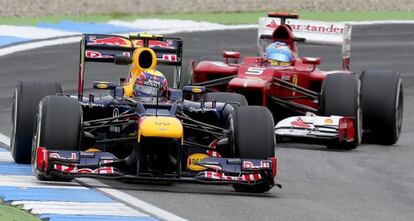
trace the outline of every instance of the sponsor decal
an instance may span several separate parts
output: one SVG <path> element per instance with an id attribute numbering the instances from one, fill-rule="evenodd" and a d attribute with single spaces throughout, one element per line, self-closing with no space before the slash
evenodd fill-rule
<path id="1" fill-rule="evenodd" d="M 243 161 L 242 168 L 245 169 L 249 170 L 250 168 L 250 170 L 255 169 L 269 169 L 270 167 L 270 162 L 267 160 L 262 160 L 261 162 L 260 160 L 260 165 L 253 165 L 255 164 L 251 161 Z"/>
<path id="2" fill-rule="evenodd" d="M 329 118 L 328 118 L 324 120 L 324 123 L 329 125 L 332 124 L 333 124 L 333 120 Z"/>
<path id="3" fill-rule="evenodd" d="M 157 79 L 157 80 L 152 79 L 148 79 L 143 82 L 144 84 L 145 85 L 154 87 L 158 88 L 162 88 L 162 86 L 161 82 Z"/>
<path id="4" fill-rule="evenodd" d="M 96 51 L 86 50 L 85 53 L 85 57 L 88 58 L 114 58 L 114 56 L 112 55 L 107 54 L 103 54 L 100 52 Z M 123 52 L 122 55 L 124 56 L 131 57 L 130 52 Z"/>
<path id="5" fill-rule="evenodd" d="M 114 173 L 114 168 L 112 167 L 100 167 L 96 169 L 86 168 L 78 168 L 75 166 L 68 166 L 59 164 L 55 164 L 54 167 L 56 170 L 68 173 L 81 173 L 100 174 L 110 174 Z"/>
<path id="6" fill-rule="evenodd" d="M 103 83 L 100 83 L 96 85 L 98 87 L 96 88 L 104 89 L 108 88 L 108 85 Z"/>
<path id="7" fill-rule="evenodd" d="M 281 79 L 286 81 L 290 81 L 291 77 L 290 75 L 282 75 Z"/>
<path id="8" fill-rule="evenodd" d="M 88 58 L 113 58 L 113 56 L 111 55 L 102 55 L 100 52 L 87 50 L 85 53 L 85 56 Z"/>
<path id="9" fill-rule="evenodd" d="M 246 182 L 253 181 L 257 181 L 263 178 L 262 177 L 259 173 L 246 174 L 242 174 L 239 176 L 234 176 L 226 175 L 223 173 L 219 172 L 205 171 L 204 173 L 204 177 L 209 180 L 215 180 L 234 181 L 242 181 Z"/>
<path id="10" fill-rule="evenodd" d="M 163 54 L 162 56 L 162 60 L 170 61 L 173 62 L 177 61 L 177 56 L 174 54 Z"/>
<path id="11" fill-rule="evenodd" d="M 89 108 L 98 107 L 103 107 L 106 105 L 102 104 L 95 103 L 83 102 L 78 102 L 83 106 L 88 106 Z"/>
<path id="12" fill-rule="evenodd" d="M 147 45 L 151 48 L 155 47 L 171 49 L 175 49 L 173 40 L 159 41 L 161 40 L 149 40 L 149 45 Z M 143 47 L 143 40 L 135 40 L 134 42 L 134 46 L 137 47 Z"/>
<path id="13" fill-rule="evenodd" d="M 286 23 L 288 25 L 295 31 L 316 32 L 322 33 L 337 34 L 343 34 L 344 32 L 344 28 L 339 26 L 339 27 L 334 24 L 325 23 L 315 24 L 308 24 L 293 20 L 287 20 Z M 277 28 L 278 24 L 274 21 L 276 20 L 272 20 L 264 26 L 267 28 L 272 29 L 273 29 Z"/>
<path id="14" fill-rule="evenodd" d="M 291 125 L 294 126 L 304 128 L 310 128 L 310 125 L 306 123 L 305 123 L 299 116 L 296 120 L 291 122 Z"/>
<path id="15" fill-rule="evenodd" d="M 58 164 L 54 164 L 54 169 L 56 169 L 56 170 L 68 173 L 81 173 L 100 174 L 110 174 L 114 173 L 114 168 L 109 166 L 100 167 L 95 169 L 87 168 L 78 168 L 75 164 L 74 166 L 70 166 Z M 111 160 L 105 160 L 101 161 L 105 164 L 107 163 L 111 163 L 113 161 Z"/>
<path id="16" fill-rule="evenodd" d="M 295 75 L 293 75 L 292 80 L 292 84 L 296 86 L 298 85 L 298 77 L 295 73 Z M 292 93 L 293 96 L 295 96 L 296 92 L 296 88 L 293 88 Z"/>
<path id="17" fill-rule="evenodd" d="M 207 154 L 201 153 L 196 153 L 189 156 L 187 162 L 187 168 L 194 171 L 199 171 L 204 170 L 207 168 L 197 165 L 197 163 L 206 158 L 209 157 Z"/>
<path id="18" fill-rule="evenodd" d="M 200 108 L 190 107 L 189 110 L 191 112 L 197 112 L 197 113 L 199 112 L 204 113 L 208 111 L 217 111 L 217 109 L 215 108 L 207 108 L 209 107 Z"/>
<path id="19" fill-rule="evenodd" d="M 87 44 L 90 45 L 100 45 L 119 46 L 123 46 L 128 47 L 130 46 L 130 42 L 129 40 L 114 36 L 110 37 L 98 38 L 95 36 L 89 36 L 89 38 Z"/>
<path id="20" fill-rule="evenodd" d="M 154 124 L 161 126 L 162 125 L 167 126 L 165 125 L 170 125 L 170 123 L 169 122 L 165 122 L 155 121 Z"/>
<path id="21" fill-rule="evenodd" d="M 54 152 L 50 152 L 49 154 L 49 158 L 55 159 L 70 160 L 77 160 L 77 153 L 73 152 L 72 154 L 71 152 L 71 157 L 69 158 L 61 157 L 59 153 Z"/>
<path id="22" fill-rule="evenodd" d="M 192 90 L 193 93 L 201 93 L 203 90 L 202 89 L 197 87 L 193 87 Z"/>

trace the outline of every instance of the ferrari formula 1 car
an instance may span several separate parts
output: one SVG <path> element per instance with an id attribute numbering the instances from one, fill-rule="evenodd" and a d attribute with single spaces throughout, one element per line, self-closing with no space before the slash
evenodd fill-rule
<path id="1" fill-rule="evenodd" d="M 84 78 L 85 62 L 104 62 L 128 65 L 132 64 L 141 71 L 155 70 L 156 63 L 173 66 L 179 76 L 181 66 L 182 40 L 177 38 L 169 38 L 158 35 L 136 34 L 128 37 L 109 35 L 84 35 L 81 41 L 78 94 L 73 96 L 62 93 L 61 86 L 56 83 L 25 81 L 19 83 L 15 92 L 13 105 L 11 150 L 14 160 L 18 163 L 31 163 L 36 177 L 41 180 L 56 180 L 69 181 L 76 177 L 105 177 L 154 181 L 188 181 L 221 184 L 232 184 L 236 191 L 264 192 L 276 185 L 274 179 L 276 175 L 277 161 L 275 155 L 275 142 L 273 117 L 267 108 L 259 106 L 238 106 L 237 102 L 220 102 L 209 98 L 209 94 L 205 93 L 205 99 L 195 102 L 183 99 L 184 95 L 202 96 L 205 91 L 205 87 L 187 86 L 182 90 L 169 88 L 167 94 L 159 94 L 155 97 L 146 98 L 126 96 L 131 87 L 131 81 L 126 81 L 120 85 L 110 82 L 94 81 L 93 88 L 97 90 L 108 90 L 110 94 L 84 96 Z"/>
<path id="2" fill-rule="evenodd" d="M 229 61 L 240 58 L 240 52 L 223 51 L 224 62 L 216 61 L 202 61 L 197 64 L 192 63 L 192 79 L 193 85 L 204 86 L 211 91 L 221 91 L 236 92 L 244 95 L 247 99 L 248 104 L 267 106 L 272 112 L 277 123 L 274 129 L 279 142 L 303 142 L 324 144 L 331 148 L 348 149 L 356 148 L 360 144 L 363 131 L 377 143 L 391 145 L 397 142 L 401 129 L 403 109 L 403 97 L 402 82 L 399 73 L 377 70 L 366 70 L 360 76 L 349 70 L 350 62 L 351 25 L 344 23 L 332 23 L 312 21 L 298 20 L 298 15 L 285 13 L 269 13 L 268 17 L 264 17 L 259 20 L 258 37 L 259 57 L 246 57 L 239 63 Z M 321 71 L 317 67 L 320 63 L 320 58 L 306 57 L 300 58 L 297 54 L 297 43 L 319 44 L 326 45 L 342 45 L 343 70 Z M 293 63 L 289 66 L 274 67 L 267 65 L 264 53 L 265 46 L 273 42 L 281 42 L 293 52 Z"/>

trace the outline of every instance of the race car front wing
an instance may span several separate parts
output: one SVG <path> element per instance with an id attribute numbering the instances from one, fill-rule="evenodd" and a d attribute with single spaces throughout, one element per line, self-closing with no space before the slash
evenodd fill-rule
<path id="1" fill-rule="evenodd" d="M 277 157 L 262 160 L 254 159 L 224 158 L 216 157 L 208 157 L 201 160 L 197 164 L 205 168 L 204 170 L 199 172 L 196 176 L 191 177 L 178 175 L 174 177 L 169 176 L 151 175 L 145 174 L 139 175 L 127 173 L 119 169 L 119 165 L 126 161 L 119 158 L 108 152 L 67 151 L 49 150 L 44 147 L 37 147 L 33 169 L 35 174 L 41 174 L 46 177 L 60 177 L 65 178 L 88 177 L 113 178 L 127 178 L 141 180 L 183 181 L 188 181 L 219 184 L 238 184 L 255 185 L 265 182 L 272 186 L 282 187 L 274 182 L 277 172 Z"/>
<path id="2" fill-rule="evenodd" d="M 290 117 L 285 119 L 277 123 L 275 127 L 275 133 L 279 141 L 290 140 L 295 141 L 299 140 L 303 142 L 311 143 L 326 144 L 329 142 L 349 143 L 354 141 L 355 137 L 355 118 L 351 117 L 335 116 L 319 116 L 312 114 L 307 114 L 309 115 Z"/>

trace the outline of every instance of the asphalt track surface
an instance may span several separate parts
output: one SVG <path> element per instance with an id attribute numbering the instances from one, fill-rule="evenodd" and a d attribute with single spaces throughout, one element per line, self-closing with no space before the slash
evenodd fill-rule
<path id="1" fill-rule="evenodd" d="M 103 181 L 111 186 L 189 220 L 377 220 L 414 220 L 414 87 L 414 25 L 377 25 L 353 27 L 351 68 L 358 72 L 368 68 L 400 71 L 402 75 L 404 87 L 404 116 L 402 133 L 397 145 L 387 146 L 365 144 L 352 151 L 329 151 L 321 146 L 295 144 L 277 147 L 277 154 L 279 158 L 279 175 L 277 181 L 283 185 L 282 189 L 274 188 L 266 194 L 242 194 L 234 192 L 230 186 L 182 184 L 162 185 L 127 183 L 116 181 Z M 66 92 L 75 92 L 78 66 L 78 44 L 49 47 L 11 54 L 0 58 L 0 132 L 9 135 L 13 87 L 19 80 L 27 79 L 59 80 Z M 256 55 L 256 30 L 241 30 L 174 34 L 185 39 L 184 55 L 186 59 L 220 59 L 222 49 L 240 50 L 243 55 Z M 301 46 L 299 51 L 302 56 L 319 56 L 322 60 L 321 69 L 326 70 L 340 68 L 340 48 L 324 46 Z M 106 64 L 88 65 L 87 83 L 93 80 L 115 80 L 126 75 L 126 68 Z"/>

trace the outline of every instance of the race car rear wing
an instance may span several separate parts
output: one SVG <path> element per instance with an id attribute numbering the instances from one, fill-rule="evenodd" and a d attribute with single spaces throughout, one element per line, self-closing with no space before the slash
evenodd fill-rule
<path id="1" fill-rule="evenodd" d="M 80 42 L 80 57 L 79 68 L 78 91 L 78 98 L 82 100 L 83 94 L 85 62 L 95 62 L 114 63 L 117 56 L 124 56 L 131 57 L 135 49 L 141 47 L 149 47 L 155 52 L 157 59 L 157 64 L 161 65 L 176 66 L 175 71 L 178 78 L 181 73 L 182 57 L 182 51 L 183 41 L 178 38 L 165 37 L 161 35 L 143 34 L 132 34 L 127 37 L 116 35 L 90 34 L 84 34 Z"/>
<path id="2" fill-rule="evenodd" d="M 351 32 L 352 28 L 350 24 L 341 22 L 327 22 L 307 20 L 299 20 L 297 15 L 285 13 L 269 13 L 269 17 L 263 17 L 259 19 L 258 35 L 258 39 L 257 41 L 260 55 L 262 56 L 265 48 L 269 43 L 266 39 L 274 39 L 273 33 L 277 27 L 283 24 L 288 26 L 293 34 L 292 41 L 308 44 L 327 45 L 342 46 L 342 50 L 343 70 L 349 70 L 350 60 L 350 54 Z"/>

